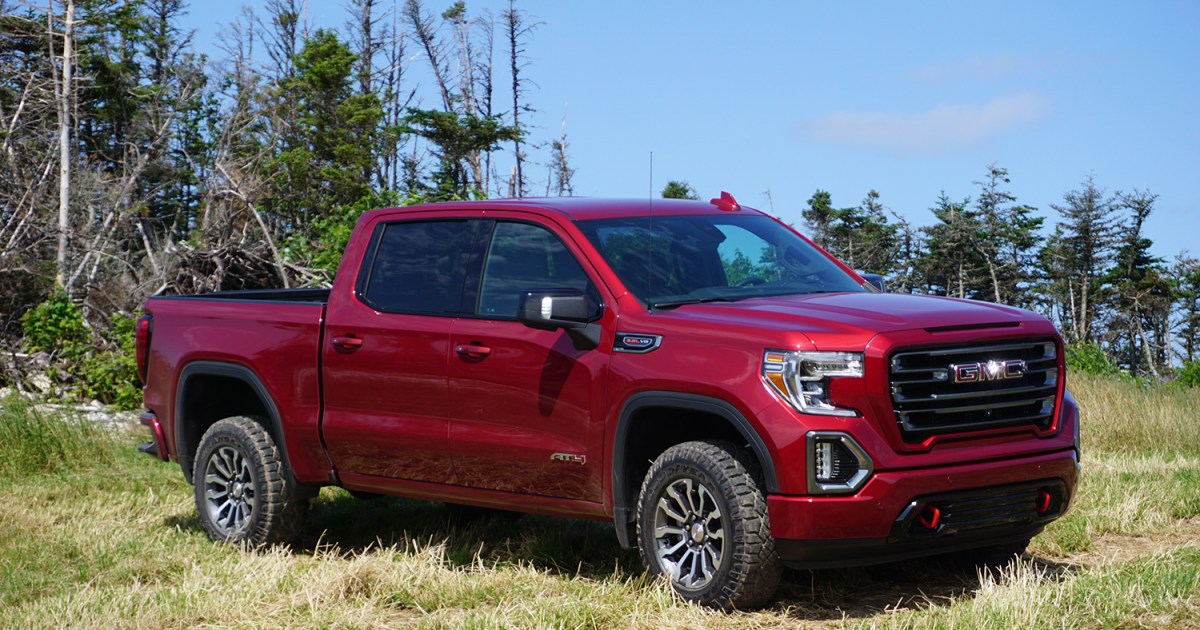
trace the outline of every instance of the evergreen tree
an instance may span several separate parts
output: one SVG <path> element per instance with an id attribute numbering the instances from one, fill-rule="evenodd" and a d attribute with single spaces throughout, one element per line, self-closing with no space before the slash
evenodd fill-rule
<path id="1" fill-rule="evenodd" d="M 379 100 L 374 93 L 361 93 L 354 89 L 354 69 L 357 58 L 334 32 L 321 29 L 305 42 L 295 61 L 296 73 L 281 86 L 284 93 L 295 98 L 294 107 L 298 115 L 295 121 L 299 142 L 278 154 L 270 166 L 273 177 L 273 211 L 292 220 L 291 229 L 302 227 L 335 206 L 354 203 L 368 192 L 376 164 L 375 155 L 382 116 Z"/>
<path id="2" fill-rule="evenodd" d="M 696 191 L 689 183 L 683 180 L 669 180 L 661 192 L 662 198 L 675 199 L 688 199 L 695 200 L 699 199 Z"/>
<path id="3" fill-rule="evenodd" d="M 1164 275 L 1163 260 L 1150 253 L 1152 241 L 1144 236 L 1145 223 L 1152 212 L 1157 196 L 1149 191 L 1137 191 L 1128 194 L 1117 193 L 1119 208 L 1128 213 L 1121 225 L 1114 259 L 1105 279 L 1112 286 L 1115 293 L 1115 310 L 1108 323 L 1108 339 L 1110 351 L 1120 364 L 1136 374 L 1147 374 L 1157 378 L 1169 364 L 1168 335 L 1171 292 Z"/>
<path id="4" fill-rule="evenodd" d="M 992 164 L 987 167 L 987 180 L 974 182 L 982 189 L 975 203 L 978 225 L 973 244 L 982 261 L 990 294 L 988 299 L 997 303 L 1028 307 L 1032 305 L 1030 288 L 1036 279 L 1036 264 L 1037 247 L 1041 240 L 1038 232 L 1043 222 L 1043 218 L 1032 215 L 1036 209 L 1025 205 L 1014 205 L 1016 196 L 1002 187 L 1010 182 L 1007 170 Z"/>
<path id="5" fill-rule="evenodd" d="M 1052 301 L 1058 304 L 1060 328 L 1070 342 L 1095 342 L 1095 325 L 1101 315 L 1101 309 L 1106 299 L 1103 278 L 1107 265 L 1111 262 L 1114 235 L 1113 226 L 1114 202 L 1095 182 L 1093 176 L 1088 176 L 1079 189 L 1069 191 L 1063 195 L 1063 205 L 1051 205 L 1061 215 L 1061 221 L 1043 251 L 1042 266 L 1047 276 L 1047 293 Z"/>
<path id="6" fill-rule="evenodd" d="M 853 268 L 888 276 L 897 269 L 897 226 L 889 223 L 878 192 L 871 189 L 859 207 L 848 208 L 837 211 L 837 222 L 834 230 L 835 240 L 841 244 L 837 247 L 845 254 L 845 261 Z"/>
<path id="7" fill-rule="evenodd" d="M 1178 255 L 1171 271 L 1171 276 L 1177 308 L 1177 323 L 1175 328 L 1178 332 L 1179 357 L 1188 362 L 1196 362 L 1200 356 L 1200 261 L 1184 252 Z"/>
<path id="8" fill-rule="evenodd" d="M 503 125 L 497 117 L 411 108 L 405 120 L 405 130 L 426 140 L 431 144 L 438 164 L 426 193 L 427 198 L 432 201 L 468 198 L 486 196 L 486 191 L 474 188 L 470 158 L 483 152 L 496 149 L 503 141 L 511 141 L 520 135 L 520 131 L 514 127 Z"/>
<path id="9" fill-rule="evenodd" d="M 977 238 L 982 229 L 977 213 L 971 210 L 969 197 L 957 202 L 953 201 L 943 192 L 931 210 L 938 222 L 922 229 L 926 239 L 926 250 L 918 265 L 919 272 L 928 293 L 959 298 L 986 299 L 986 280 L 980 275 L 985 266 L 976 244 Z"/>
<path id="10" fill-rule="evenodd" d="M 807 206 L 802 213 L 808 235 L 814 242 L 832 253 L 833 231 L 837 216 L 837 211 L 832 205 L 830 192 L 818 189 L 807 202 Z"/>

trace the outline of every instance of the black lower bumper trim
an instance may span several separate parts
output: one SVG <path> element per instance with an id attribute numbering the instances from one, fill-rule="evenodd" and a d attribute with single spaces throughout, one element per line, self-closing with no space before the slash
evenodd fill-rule
<path id="1" fill-rule="evenodd" d="M 138 444 L 137 448 L 139 452 L 156 457 L 160 457 L 156 443 L 153 441 Z"/>
<path id="2" fill-rule="evenodd" d="M 1014 528 L 996 528 L 980 529 L 943 537 L 913 538 L 892 542 L 885 538 L 865 538 L 815 541 L 782 539 L 776 541 L 776 550 L 783 563 L 791 568 L 808 569 L 841 568 L 881 564 L 922 557 L 931 556 L 985 547 L 1027 541 L 1042 531 L 1046 522 Z"/>

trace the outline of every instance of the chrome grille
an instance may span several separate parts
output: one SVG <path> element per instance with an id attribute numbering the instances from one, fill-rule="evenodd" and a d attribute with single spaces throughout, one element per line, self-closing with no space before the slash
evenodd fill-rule
<path id="1" fill-rule="evenodd" d="M 890 359 L 890 386 L 894 410 L 904 440 L 912 442 L 922 441 L 931 435 L 1005 426 L 1032 425 L 1046 429 L 1053 421 L 1058 383 L 1057 350 L 1053 339 L 1019 342 L 1005 341 L 992 344 L 929 348 L 896 352 Z"/>

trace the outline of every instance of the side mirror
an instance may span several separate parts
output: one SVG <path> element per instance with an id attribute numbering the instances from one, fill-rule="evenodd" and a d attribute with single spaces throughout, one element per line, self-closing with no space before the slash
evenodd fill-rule
<path id="1" fill-rule="evenodd" d="M 882 275 L 855 270 L 857 273 L 880 293 L 887 293 L 885 278 Z"/>
<path id="2" fill-rule="evenodd" d="M 601 329 L 600 325 L 589 321 L 591 317 L 588 301 L 583 292 L 576 289 L 567 288 L 530 291 L 523 292 L 519 298 L 517 320 L 528 327 L 543 330 L 565 330 L 578 350 L 589 350 L 598 347 Z"/>

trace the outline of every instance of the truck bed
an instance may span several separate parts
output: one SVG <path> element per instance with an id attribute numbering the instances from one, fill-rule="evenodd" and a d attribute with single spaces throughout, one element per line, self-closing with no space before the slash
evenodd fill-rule
<path id="1" fill-rule="evenodd" d="M 307 482 L 325 481 L 329 466 L 320 445 L 320 344 L 323 337 L 322 324 L 330 291 L 326 289 L 293 289 L 283 290 L 229 291 L 192 295 L 152 297 L 146 304 L 145 311 L 153 317 L 153 337 L 146 392 L 147 408 L 157 412 L 165 430 L 170 453 L 183 462 L 185 471 L 190 470 L 187 451 L 194 449 L 200 435 L 178 435 L 177 409 L 192 408 L 202 403 L 175 400 L 189 369 L 210 364 L 234 366 L 256 376 L 259 385 L 277 407 L 259 412 L 278 419 L 283 425 L 284 445 L 297 477 Z M 223 415 L 223 406 L 240 395 L 233 380 L 223 380 L 208 374 L 209 385 L 203 390 L 202 414 Z"/>
<path id="2" fill-rule="evenodd" d="M 327 304 L 331 289 L 325 288 L 296 288 L 293 289 L 235 290 L 186 295 L 157 296 L 153 299 L 209 300 L 271 302 L 313 303 L 320 304 Z"/>

